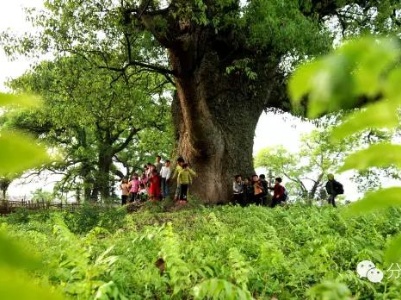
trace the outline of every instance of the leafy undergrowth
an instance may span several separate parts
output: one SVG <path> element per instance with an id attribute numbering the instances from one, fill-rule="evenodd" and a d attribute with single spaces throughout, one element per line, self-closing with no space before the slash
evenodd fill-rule
<path id="1" fill-rule="evenodd" d="M 205 208 L 167 213 L 146 212 L 126 214 L 123 208 L 92 211 L 85 208 L 75 213 L 48 213 L 16 215 L 1 219 L 2 226 L 11 236 L 28 241 L 30 251 L 39 253 L 42 257 L 43 267 L 38 271 L 29 273 L 38 282 L 49 284 L 65 295 L 66 299 L 252 299 L 401 299 L 401 279 L 386 271 L 387 266 L 383 264 L 383 252 L 391 236 L 399 232 L 401 227 L 401 210 L 391 209 L 385 212 L 344 220 L 340 213 L 341 209 L 295 206 L 284 208 L 270 209 L 262 207 L 241 207 L 222 206 L 214 208 Z M 371 283 L 365 278 L 359 278 L 355 270 L 358 263 L 363 260 L 371 260 L 385 273 L 381 283 Z"/>

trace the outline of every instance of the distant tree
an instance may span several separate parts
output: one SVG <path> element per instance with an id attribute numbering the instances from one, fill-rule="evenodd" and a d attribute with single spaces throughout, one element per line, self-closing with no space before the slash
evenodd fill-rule
<path id="1" fill-rule="evenodd" d="M 2 198 L 3 199 L 5 200 L 6 198 L 6 194 L 9 187 L 12 181 L 9 177 L 2 177 L 4 176 L 0 177 L 0 187 Z"/>
<path id="2" fill-rule="evenodd" d="M 31 200 L 33 201 L 40 202 L 40 201 L 49 202 L 53 201 L 55 196 L 54 193 L 48 191 L 44 191 L 42 188 L 38 188 L 40 189 L 36 189 L 32 194 L 32 196 Z"/>
<path id="3" fill-rule="evenodd" d="M 113 181 L 130 175 L 133 169 L 130 165 L 132 157 L 153 158 L 157 154 L 171 154 L 172 138 L 168 107 L 170 101 L 166 89 L 160 89 L 165 83 L 164 78 L 154 74 L 147 75 L 135 74 L 123 77 L 107 69 L 95 68 L 84 59 L 78 56 L 69 56 L 50 62 L 43 62 L 19 78 L 11 81 L 10 85 L 14 90 L 34 93 L 43 96 L 44 105 L 38 110 L 11 115 L 6 121 L 7 126 L 22 129 L 34 134 L 55 147 L 55 151 L 63 158 L 59 161 L 42 167 L 42 170 L 48 170 L 65 175 L 58 187 L 64 190 L 75 190 L 81 185 L 85 198 L 98 199 L 99 194 L 103 199 L 110 197 Z M 125 173 L 118 167 L 118 163 L 125 167 Z M 153 140 L 146 139 L 144 135 L 151 135 Z"/>
<path id="4" fill-rule="evenodd" d="M 302 136 L 300 147 L 295 151 L 289 151 L 283 147 L 267 148 L 260 150 L 255 157 L 255 166 L 259 167 L 263 167 L 270 170 L 277 176 L 283 176 L 289 180 L 288 186 L 292 194 L 304 199 L 321 199 L 325 197 L 324 188 L 327 173 L 335 173 L 343 164 L 346 157 L 354 151 L 368 147 L 369 145 L 391 140 L 393 135 L 389 132 L 374 130 L 367 130 L 357 135 L 348 137 L 345 141 L 339 142 L 334 142 L 330 140 L 332 130 L 341 124 L 341 119 L 342 113 L 329 115 L 313 121 L 317 128 L 311 132 Z M 359 191 L 364 193 L 382 186 L 386 180 L 399 178 L 399 171 L 393 167 L 388 167 L 357 171 L 351 178 L 352 182 L 357 186 Z"/>
<path id="5" fill-rule="evenodd" d="M 255 166 L 269 169 L 277 176 L 283 176 L 290 181 L 288 187 L 293 195 L 306 199 L 320 198 L 320 189 L 325 181 L 325 177 L 329 172 L 333 172 L 340 166 L 343 161 L 344 156 L 348 153 L 353 145 L 343 143 L 339 144 L 331 144 L 328 140 L 328 131 L 325 129 L 317 129 L 303 136 L 300 148 L 296 152 L 291 152 L 282 147 L 262 149 L 255 157 Z"/>

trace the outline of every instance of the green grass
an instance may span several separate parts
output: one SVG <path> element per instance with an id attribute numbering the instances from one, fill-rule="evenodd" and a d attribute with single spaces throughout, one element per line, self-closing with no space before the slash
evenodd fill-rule
<path id="1" fill-rule="evenodd" d="M 139 213 L 126 214 L 123 208 L 104 210 L 91 210 L 87 207 L 75 213 L 21 214 L 21 221 L 18 214 L 2 219 L 3 225 L 11 236 L 28 241 L 29 246 L 26 251 L 40 253 L 44 267 L 30 274 L 40 282 L 48 282 L 69 299 L 189 299 L 197 298 L 212 299 L 273 299 L 348 299 L 352 296 L 358 299 L 400 299 L 401 279 L 390 278 L 383 261 L 383 252 L 390 237 L 401 230 L 401 211 L 396 209 L 346 220 L 340 215 L 341 209 L 296 206 L 273 209 L 261 207 L 223 207 L 179 211 L 172 213 L 158 213 L 147 210 Z M 383 282 L 374 284 L 356 274 L 356 264 L 367 259 L 372 261 L 385 272 Z M 164 260 L 165 268 L 159 265 Z M 155 264 L 158 260 L 159 268 Z"/>

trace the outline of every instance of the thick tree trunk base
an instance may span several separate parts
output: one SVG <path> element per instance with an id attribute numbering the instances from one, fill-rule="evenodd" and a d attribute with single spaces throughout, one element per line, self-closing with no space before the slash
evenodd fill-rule
<path id="1" fill-rule="evenodd" d="M 253 140 L 257 123 L 264 106 L 263 101 L 255 102 L 248 90 L 249 80 L 240 75 L 227 75 L 225 71 L 217 68 L 216 56 L 204 57 L 204 63 L 194 72 L 176 78 L 177 93 L 173 103 L 173 116 L 178 139 L 176 155 L 183 157 L 199 175 L 193 181 L 191 188 L 191 195 L 206 204 L 228 203 L 232 197 L 232 185 L 234 176 L 240 174 L 244 177 L 253 175 L 254 171 L 253 164 Z M 171 61 L 178 64 L 176 56 L 172 52 Z"/>

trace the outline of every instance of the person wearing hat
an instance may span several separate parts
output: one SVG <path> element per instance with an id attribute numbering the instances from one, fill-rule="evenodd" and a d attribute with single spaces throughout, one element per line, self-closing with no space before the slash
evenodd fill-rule
<path id="1" fill-rule="evenodd" d="M 328 199 L 329 204 L 332 204 L 334 208 L 335 206 L 336 208 L 335 197 L 336 199 L 337 195 L 345 193 L 344 192 L 343 185 L 334 179 L 334 175 L 332 174 L 328 174 L 327 176 L 328 180 L 325 187 L 327 192 L 329 196 Z"/>

